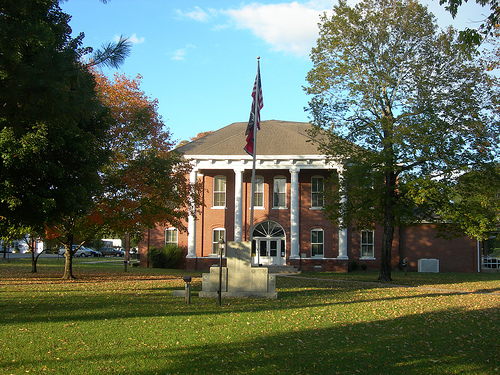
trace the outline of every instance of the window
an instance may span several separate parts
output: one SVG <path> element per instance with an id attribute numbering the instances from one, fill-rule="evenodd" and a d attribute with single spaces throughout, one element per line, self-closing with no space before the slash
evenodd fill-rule
<path id="1" fill-rule="evenodd" d="M 273 183 L 273 207 L 276 208 L 285 208 L 286 206 L 286 178 L 284 177 L 275 177 Z"/>
<path id="2" fill-rule="evenodd" d="M 278 245 L 278 241 L 276 240 L 271 240 L 270 242 L 269 240 L 270 247 L 269 251 L 270 249 L 269 255 L 272 257 L 277 257 L 278 255 L 277 251 Z"/>
<path id="3" fill-rule="evenodd" d="M 255 177 L 254 196 L 254 207 L 264 207 L 264 178 L 262 177 Z"/>
<path id="4" fill-rule="evenodd" d="M 225 207 L 226 203 L 226 177 L 224 176 L 217 176 L 214 179 L 213 207 Z"/>
<path id="5" fill-rule="evenodd" d="M 253 237 L 285 237 L 285 232 L 281 225 L 273 221 L 265 221 L 258 224 L 254 227 L 253 233 Z"/>
<path id="6" fill-rule="evenodd" d="M 225 245 L 226 240 L 225 235 L 225 229 L 221 228 L 219 228 L 213 230 L 212 243 L 212 254 L 219 254 L 220 244 L 220 243 L 221 238 Z"/>
<path id="7" fill-rule="evenodd" d="M 361 258 L 373 258 L 374 256 L 374 234 L 373 230 L 363 230 L 365 231 L 361 231 Z"/>
<path id="8" fill-rule="evenodd" d="M 177 245 L 178 243 L 178 230 L 175 228 L 167 228 L 165 232 L 165 244 L 167 245 L 174 244 L 172 245 Z"/>
<path id="9" fill-rule="evenodd" d="M 323 256 L 324 254 L 324 233 L 322 229 L 314 229 L 312 230 L 311 231 L 311 255 L 312 257 L 316 256 Z"/>
<path id="10" fill-rule="evenodd" d="M 311 182 L 311 207 L 316 208 L 322 208 L 324 205 L 324 178 L 322 177 L 312 177 Z"/>

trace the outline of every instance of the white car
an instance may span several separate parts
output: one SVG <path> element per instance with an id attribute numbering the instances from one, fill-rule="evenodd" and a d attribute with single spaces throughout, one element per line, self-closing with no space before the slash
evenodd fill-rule
<path id="1" fill-rule="evenodd" d="M 93 255 L 92 251 L 91 250 L 83 246 L 78 249 L 74 255 L 76 257 L 92 257 Z"/>
<path id="2" fill-rule="evenodd" d="M 76 257 L 91 257 L 94 255 L 92 251 L 82 246 L 76 251 L 77 252 L 73 255 Z M 65 248 L 60 248 L 59 253 L 59 255 L 64 255 L 65 253 Z M 77 245 L 73 245 L 73 250 L 77 248 L 78 247 Z"/>

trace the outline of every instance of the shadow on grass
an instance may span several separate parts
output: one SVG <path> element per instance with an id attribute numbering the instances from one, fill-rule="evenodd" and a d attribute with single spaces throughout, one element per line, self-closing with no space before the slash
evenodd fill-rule
<path id="1" fill-rule="evenodd" d="M 479 326 L 471 327 L 471 332 L 461 324 L 480 321 L 499 312 L 489 310 L 468 312 L 456 310 L 439 313 L 424 314 L 373 323 L 363 323 L 324 329 L 313 329 L 259 337 L 228 345 L 218 345 L 206 346 L 197 344 L 160 351 L 160 357 L 173 358 L 173 363 L 164 362 L 157 367 L 160 372 L 183 373 L 187 368 L 193 373 L 242 373 L 335 374 L 346 373 L 384 374 L 417 373 L 423 374 L 460 372 L 460 368 L 465 373 L 489 374 L 495 367 L 498 372 L 498 346 L 494 344 L 498 333 L 498 322 L 489 321 L 486 327 L 478 330 Z M 460 320 L 449 322 L 450 314 L 462 316 Z M 155 369 L 136 372 L 145 375 L 157 373 Z M 144 351 L 138 355 L 148 356 L 153 353 Z"/>
<path id="2" fill-rule="evenodd" d="M 148 347 L 140 337 L 135 337 L 132 345 L 125 350 L 110 347 L 106 354 L 99 351 L 90 354 L 79 352 L 41 362 L 30 358 L 25 358 L 22 365 L 3 361 L 0 372 L 7 373 L 25 369 L 56 368 L 61 373 L 107 373 L 118 372 L 144 375 L 163 374 L 244 374 L 248 373 L 263 374 L 281 373 L 288 374 L 434 374 L 457 373 L 491 374 L 499 370 L 498 347 L 495 343 L 499 333 L 498 309 L 467 310 L 463 309 L 450 309 L 445 311 L 417 314 L 386 320 L 341 325 L 333 323 L 328 327 L 295 330 L 281 331 L 256 331 L 238 336 L 239 332 L 229 332 L 220 325 L 212 328 L 220 332 L 220 341 L 214 344 L 205 344 L 201 335 L 198 340 L 188 341 L 178 329 L 171 329 L 165 338 Z"/>
<path id="3" fill-rule="evenodd" d="M 355 271 L 347 273 L 324 272 L 312 273 L 303 273 L 296 277 L 301 277 L 317 279 L 324 279 L 341 282 L 352 282 L 369 283 L 381 286 L 399 285 L 410 286 L 440 286 L 453 285 L 457 287 L 469 284 L 480 285 L 481 283 L 494 284 L 494 288 L 483 288 L 479 287 L 478 290 L 490 290 L 493 292 L 500 290 L 500 273 L 426 273 L 410 272 L 406 275 L 401 271 L 392 271 L 392 282 L 382 282 L 377 280 L 379 274 L 378 271 Z"/>
<path id="4" fill-rule="evenodd" d="M 476 290 L 475 293 L 489 294 L 490 293 L 496 293 L 500 292 L 500 286 L 499 288 L 495 288 L 481 289 Z"/>

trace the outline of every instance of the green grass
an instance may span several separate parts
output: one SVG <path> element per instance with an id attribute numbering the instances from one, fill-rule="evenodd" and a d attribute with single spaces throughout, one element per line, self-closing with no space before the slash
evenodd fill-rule
<path id="1" fill-rule="evenodd" d="M 197 298 L 197 294 L 201 289 L 201 273 L 193 273 L 193 298 L 188 306 L 182 298 L 173 298 L 172 290 L 183 288 L 182 271 L 128 267 L 127 274 L 120 262 L 89 264 L 82 260 L 74 261 L 75 281 L 62 281 L 62 259 L 39 259 L 39 275 L 30 274 L 30 263 L 25 260 L 0 261 L 0 374 L 107 374 L 114 373 L 137 374 L 356 374 L 500 374 L 499 344 L 500 328 L 500 274 L 423 274 L 394 272 L 391 285 L 375 283 L 377 274 L 372 272 L 303 274 L 298 277 L 279 277 L 277 283 L 279 298 L 275 300 L 247 299 L 224 299 L 222 308 L 214 300 Z"/>

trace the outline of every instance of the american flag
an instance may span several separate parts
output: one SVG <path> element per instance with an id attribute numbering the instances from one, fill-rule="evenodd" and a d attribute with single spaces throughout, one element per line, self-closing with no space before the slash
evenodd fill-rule
<path id="1" fill-rule="evenodd" d="M 254 152 L 254 127 L 256 130 L 260 130 L 260 111 L 263 107 L 263 102 L 261 81 L 260 72 L 260 65 L 258 65 L 257 74 L 253 88 L 252 95 L 253 101 L 248 124 L 245 135 L 247 135 L 246 139 L 247 143 L 244 149 L 247 153 L 253 156 Z"/>

